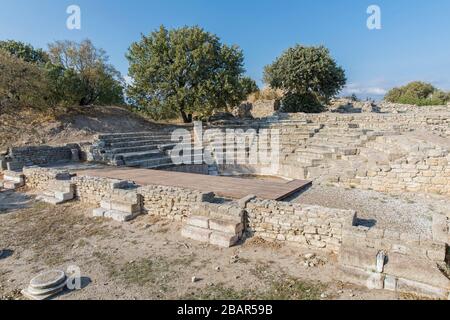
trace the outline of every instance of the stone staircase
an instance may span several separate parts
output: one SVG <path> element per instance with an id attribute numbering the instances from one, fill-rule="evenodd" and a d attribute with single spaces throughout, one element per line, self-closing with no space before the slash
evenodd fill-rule
<path id="1" fill-rule="evenodd" d="M 354 158 L 358 155 L 361 147 L 365 146 L 367 142 L 372 140 L 378 135 L 373 130 L 361 129 L 356 125 L 348 125 L 344 126 L 335 124 L 324 126 L 301 146 L 295 150 L 295 158 L 293 158 L 305 171 L 305 177 L 315 178 L 321 171 L 328 174 L 327 168 L 331 167 L 335 163 Z"/>
<path id="2" fill-rule="evenodd" d="M 152 169 L 163 169 L 174 165 L 168 152 L 178 144 L 171 140 L 171 131 L 165 130 L 156 132 L 125 133 L 102 135 L 99 136 L 95 147 L 97 155 L 104 161 L 112 165 L 119 166 L 138 167 Z"/>
<path id="3" fill-rule="evenodd" d="M 75 185 L 70 181 L 56 180 L 49 183 L 49 188 L 41 194 L 36 197 L 36 200 L 42 201 L 50 204 L 57 205 L 61 204 L 74 199 L 75 197 Z"/>
<path id="4" fill-rule="evenodd" d="M 138 194 L 135 190 L 129 190 L 115 189 L 107 197 L 102 200 L 100 204 L 100 208 L 94 209 L 93 214 L 94 217 L 100 217 L 109 218 L 119 222 L 125 222 L 129 221 L 133 219 L 142 213 L 142 196 Z"/>
<path id="5" fill-rule="evenodd" d="M 2 187 L 5 189 L 10 190 L 14 190 L 21 187 L 25 185 L 25 177 L 23 173 L 21 172 L 7 170 L 3 172 L 3 178 Z"/>

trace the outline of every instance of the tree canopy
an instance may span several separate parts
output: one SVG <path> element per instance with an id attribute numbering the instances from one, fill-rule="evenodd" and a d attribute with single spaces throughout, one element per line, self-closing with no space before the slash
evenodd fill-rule
<path id="1" fill-rule="evenodd" d="M 29 44 L 24 43 L 19 41 L 11 40 L 4 41 L 0 41 L 0 50 L 8 52 L 12 55 L 23 60 L 27 62 L 41 64 L 46 64 L 49 60 L 47 53 L 41 49 L 36 49 Z"/>
<path id="2" fill-rule="evenodd" d="M 432 85 L 428 83 L 416 81 L 401 87 L 391 89 L 386 95 L 385 98 L 386 101 L 394 103 L 409 104 L 421 106 L 432 105 L 443 105 L 450 101 L 450 94 L 438 89 Z"/>
<path id="3" fill-rule="evenodd" d="M 153 32 L 147 36 L 143 34 L 140 41 L 132 44 L 127 55 L 130 64 L 129 74 L 133 81 L 127 91 L 127 96 L 134 105 L 158 119 L 166 119 L 181 116 L 185 122 L 192 122 L 193 115 L 202 116 L 210 115 L 216 109 L 226 109 L 239 103 L 245 98 L 249 91 L 254 90 L 256 84 L 243 76 L 243 52 L 236 46 L 223 45 L 217 36 L 208 32 L 197 26 L 168 30 L 162 25 L 159 30 Z"/>
<path id="4" fill-rule="evenodd" d="M 96 48 L 89 39 L 78 43 L 71 41 L 58 41 L 49 45 L 49 57 L 51 64 L 48 68 L 50 78 L 53 84 L 54 94 L 62 99 L 65 99 L 72 103 L 76 103 L 82 106 L 86 105 L 95 104 L 105 105 L 110 104 L 122 104 L 124 99 L 123 96 L 123 80 L 120 74 L 113 66 L 108 63 L 108 58 L 104 50 Z"/>
<path id="5" fill-rule="evenodd" d="M 337 94 L 345 86 L 346 82 L 345 72 L 335 61 L 331 56 L 328 49 L 322 46 L 316 47 L 307 47 L 299 45 L 287 50 L 270 65 L 265 67 L 264 76 L 264 81 L 274 89 L 280 89 L 285 93 L 282 102 L 284 111 L 291 112 L 315 112 L 320 111 L 323 105 L 328 103 L 330 99 Z"/>
<path id="6" fill-rule="evenodd" d="M 48 84 L 46 80 L 46 75 L 40 67 L 34 63 L 28 62 L 4 50 L 0 50 L 0 107 L 35 107 L 40 108 L 45 107 L 46 102 L 45 98 L 45 94 L 48 90 Z"/>
<path id="7" fill-rule="evenodd" d="M 108 64 L 108 58 L 103 50 L 96 48 L 89 39 L 78 43 L 70 41 L 58 41 L 49 45 L 48 53 L 41 49 L 36 49 L 31 45 L 16 41 L 0 41 L 0 90 L 2 94 L 2 105 L 52 108 L 62 105 L 68 106 L 79 105 L 83 106 L 93 104 L 103 105 L 124 103 L 123 90 L 123 80 L 120 74 L 112 65 Z"/>

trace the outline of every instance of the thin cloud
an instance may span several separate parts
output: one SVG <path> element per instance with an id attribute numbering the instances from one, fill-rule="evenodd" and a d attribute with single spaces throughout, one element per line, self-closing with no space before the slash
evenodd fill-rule
<path id="1" fill-rule="evenodd" d="M 369 87 L 356 84 L 349 84 L 344 88 L 343 93 L 345 95 L 349 95 L 353 94 L 360 95 L 378 95 L 376 96 L 383 95 L 384 95 L 388 92 L 385 88 L 373 86 L 369 86 Z"/>

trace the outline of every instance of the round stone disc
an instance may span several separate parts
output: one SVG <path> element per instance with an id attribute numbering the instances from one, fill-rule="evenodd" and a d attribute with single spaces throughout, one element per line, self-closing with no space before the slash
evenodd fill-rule
<path id="1" fill-rule="evenodd" d="M 36 289 L 47 289 L 56 287 L 62 283 L 66 280 L 66 276 L 64 272 L 59 270 L 49 270 L 51 271 L 44 272 L 40 274 L 33 278 L 30 282 L 30 287 Z"/>
<path id="2" fill-rule="evenodd" d="M 27 289 L 29 294 L 36 296 L 51 296 L 62 291 L 65 287 L 66 285 L 66 281 L 64 281 L 58 285 L 57 286 L 45 289 L 38 289 L 31 287 L 31 286 Z"/>

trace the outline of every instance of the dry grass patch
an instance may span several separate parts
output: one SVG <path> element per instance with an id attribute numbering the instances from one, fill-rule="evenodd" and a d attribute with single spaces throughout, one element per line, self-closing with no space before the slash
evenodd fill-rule
<path id="1" fill-rule="evenodd" d="M 4 217 L 5 223 L 0 228 L 2 233 L 2 237 L 6 247 L 13 247 L 15 246 L 32 249 L 34 253 L 34 260 L 43 262 L 49 266 L 54 266 L 61 263 L 64 255 L 81 239 L 98 238 L 105 237 L 108 233 L 107 228 L 101 220 L 86 217 L 84 213 L 90 209 L 78 203 L 72 205 L 71 203 L 59 206 L 53 206 L 40 202 L 35 202 L 31 207 L 9 214 Z M 14 226 L 13 228 L 7 226 Z"/>

